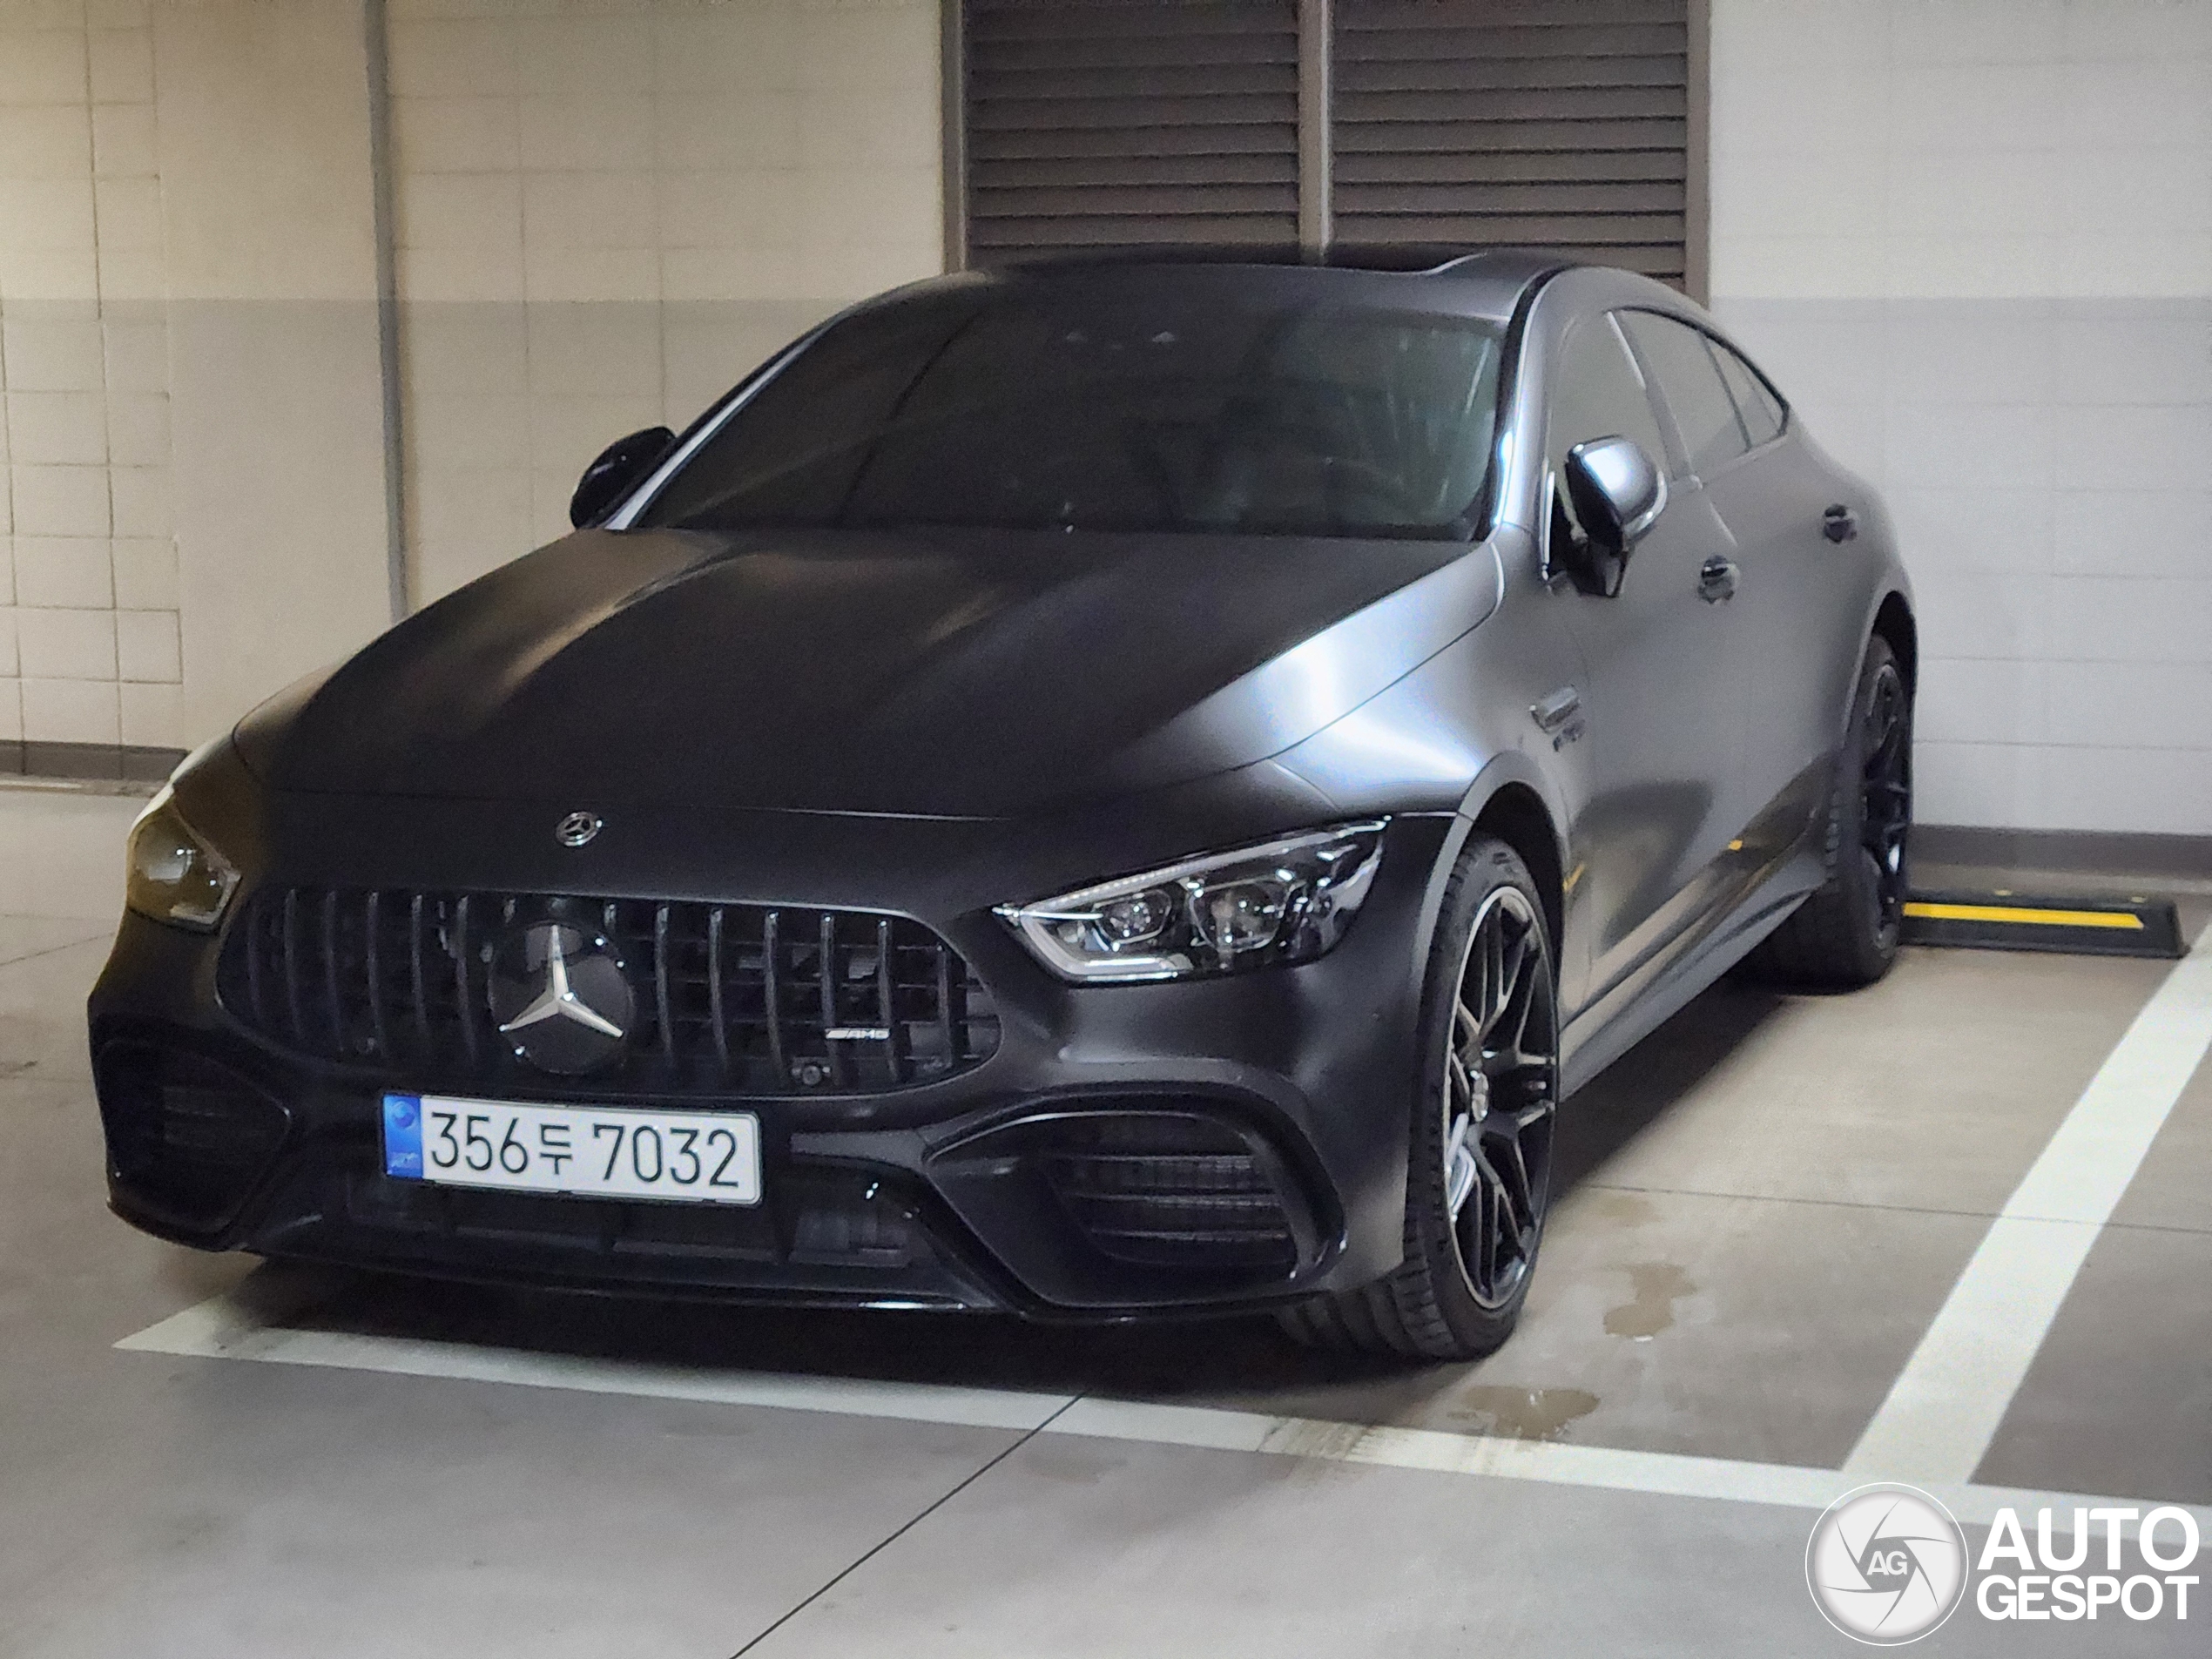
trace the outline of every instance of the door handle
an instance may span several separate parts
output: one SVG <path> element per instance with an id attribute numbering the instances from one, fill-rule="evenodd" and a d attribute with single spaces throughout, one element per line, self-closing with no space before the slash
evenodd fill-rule
<path id="1" fill-rule="evenodd" d="M 1548 733 L 1555 731 L 1580 709 L 1580 696 L 1577 688 L 1570 685 L 1556 691 L 1530 706 L 1531 716 L 1541 730 Z"/>
<path id="2" fill-rule="evenodd" d="M 1738 585 L 1739 568 L 1732 560 L 1716 556 L 1706 560 L 1699 570 L 1698 590 L 1700 597 L 1709 603 L 1717 603 L 1732 597 Z"/>
<path id="3" fill-rule="evenodd" d="M 1824 535 L 1832 543 L 1838 544 L 1856 537 L 1858 528 L 1857 516 L 1847 505 L 1838 503 L 1828 507 L 1824 513 L 1822 527 Z"/>

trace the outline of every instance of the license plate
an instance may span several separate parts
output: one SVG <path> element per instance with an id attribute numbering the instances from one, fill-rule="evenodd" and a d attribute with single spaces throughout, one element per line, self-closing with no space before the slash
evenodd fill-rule
<path id="1" fill-rule="evenodd" d="M 577 1195 L 752 1205 L 762 1197 L 759 1119 L 752 1114 L 690 1114 L 650 1109 L 572 1106 L 388 1094 L 382 1100 L 382 1146 L 386 1176 L 436 1184 Z"/>

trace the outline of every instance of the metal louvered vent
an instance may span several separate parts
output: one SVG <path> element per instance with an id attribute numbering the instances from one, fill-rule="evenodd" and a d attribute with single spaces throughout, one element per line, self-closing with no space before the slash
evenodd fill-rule
<path id="1" fill-rule="evenodd" d="M 978 1064 L 996 1050 L 1000 1028 L 990 995 L 958 953 L 921 922 L 878 913 L 625 900 L 283 887 L 255 893 L 233 927 L 221 959 L 218 996 L 232 1016 L 280 1048 L 313 1060 L 363 1069 L 413 1088 L 561 1085 L 516 1059 L 489 1013 L 485 975 L 496 941 L 514 928 L 550 918 L 597 928 L 621 956 L 637 1012 L 624 1056 L 577 1087 L 660 1093 L 765 1096 L 873 1091 L 942 1080 Z"/>
<path id="2" fill-rule="evenodd" d="M 971 262 L 986 266 L 1076 249 L 1184 244 L 1292 244 L 1298 238 L 1298 51 L 1295 0 L 967 0 L 964 25 L 968 233 Z"/>
<path id="3" fill-rule="evenodd" d="M 1686 274 L 1689 21 L 1687 0 L 1339 0 L 1333 11 L 1332 232 L 1339 242 L 1509 245 L 1544 248 L 1682 283 Z"/>

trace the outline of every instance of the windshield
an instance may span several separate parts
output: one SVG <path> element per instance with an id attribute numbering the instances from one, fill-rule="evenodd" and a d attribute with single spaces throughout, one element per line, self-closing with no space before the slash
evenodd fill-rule
<path id="1" fill-rule="evenodd" d="M 767 525 L 954 526 L 1454 537 L 1470 534 L 1490 466 L 1501 329 L 1491 320 L 1309 303 L 1235 303 L 1218 294 L 1110 295 L 957 290 L 867 310 L 834 325 L 786 364 L 695 454 L 635 522 L 641 526 L 728 529 Z"/>

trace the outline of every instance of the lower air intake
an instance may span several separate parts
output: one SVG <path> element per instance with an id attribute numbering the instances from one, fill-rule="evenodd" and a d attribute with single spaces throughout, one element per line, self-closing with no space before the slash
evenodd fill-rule
<path id="1" fill-rule="evenodd" d="M 1135 1265 L 1290 1273 L 1298 1264 L 1298 1249 L 1283 1198 L 1266 1168 L 1240 1132 L 1214 1118 L 1159 1112 L 1127 1112 L 1070 1117 L 1051 1123 L 1049 1148 L 1040 1157 L 1047 1180 L 1076 1224 L 1102 1255 Z"/>
<path id="2" fill-rule="evenodd" d="M 196 1231 L 217 1231 L 235 1217 L 283 1140 L 289 1122 L 284 1109 L 226 1068 L 187 1051 L 119 1042 L 103 1049 L 96 1065 L 97 1087 L 112 1170 L 134 1198 L 180 1227 Z"/>

